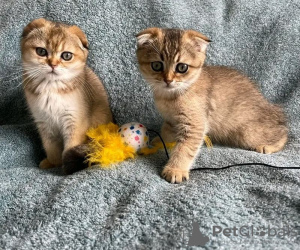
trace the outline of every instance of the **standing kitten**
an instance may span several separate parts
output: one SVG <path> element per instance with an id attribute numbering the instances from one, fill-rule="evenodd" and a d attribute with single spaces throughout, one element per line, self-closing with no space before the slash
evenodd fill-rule
<path id="1" fill-rule="evenodd" d="M 163 138 L 168 142 L 176 141 L 177 143 L 172 153 L 169 161 L 162 172 L 162 176 L 171 183 L 179 183 L 189 178 L 189 170 L 202 144 L 205 135 L 209 135 L 213 141 L 229 145 L 257 151 L 261 153 L 272 153 L 281 150 L 287 141 L 287 128 L 284 114 L 281 108 L 268 102 L 262 95 L 253 83 L 247 77 L 232 69 L 225 67 L 204 66 L 206 48 L 210 40 L 202 34 L 191 30 L 186 30 L 150 28 L 140 32 L 137 36 L 137 56 L 141 72 L 152 88 L 156 105 L 164 120 L 161 132 Z"/>
<path id="2" fill-rule="evenodd" d="M 80 155 L 80 145 L 86 141 L 86 132 L 88 128 L 112 121 L 112 115 L 109 106 L 107 94 L 101 82 L 86 64 L 88 53 L 88 42 L 86 37 L 82 30 L 76 26 L 69 26 L 62 24 L 49 21 L 42 18 L 33 21 L 26 26 L 23 31 L 21 43 L 22 57 L 24 75 L 23 80 L 23 85 L 28 105 L 38 128 L 47 157 L 40 164 L 40 168 L 49 168 L 62 165 L 66 173 L 72 173 L 82 168 L 82 166 L 75 166 L 71 159 L 74 154 Z"/>

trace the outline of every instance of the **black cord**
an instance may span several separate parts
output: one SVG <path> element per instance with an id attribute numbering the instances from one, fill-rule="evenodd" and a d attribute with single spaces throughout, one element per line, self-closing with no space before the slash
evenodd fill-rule
<path id="1" fill-rule="evenodd" d="M 150 132 L 152 132 L 159 136 L 160 139 L 163 144 L 167 157 L 169 160 L 169 155 L 164 141 L 161 136 L 158 132 L 150 129 L 147 130 Z"/>
<path id="2" fill-rule="evenodd" d="M 285 169 L 300 169 L 300 167 L 282 167 L 274 166 L 269 164 L 263 163 L 239 163 L 241 164 L 237 164 L 229 165 L 224 167 L 216 168 L 201 168 L 191 169 L 191 171 L 195 171 L 196 170 L 201 171 L 210 170 L 214 171 L 227 169 L 232 167 L 243 166 L 251 166 L 255 165 L 260 166 L 265 166 L 276 169 L 280 170 Z M 160 139 L 163 144 L 167 157 L 169 160 L 169 155 L 164 141 L 161 136 L 158 132 L 150 129 L 147 130 L 150 132 L 152 132 L 159 136 Z"/>
<path id="3" fill-rule="evenodd" d="M 251 166 L 255 165 L 260 166 L 266 166 L 272 168 L 279 169 L 277 170 L 286 169 L 300 169 L 300 167 L 282 167 L 274 166 L 269 164 L 263 163 L 239 163 L 241 164 L 237 164 L 229 165 L 224 167 L 216 168 L 201 168 L 191 169 L 192 171 L 195 170 L 203 171 L 206 170 L 212 170 L 214 171 L 226 169 L 233 167 L 240 166 Z"/>

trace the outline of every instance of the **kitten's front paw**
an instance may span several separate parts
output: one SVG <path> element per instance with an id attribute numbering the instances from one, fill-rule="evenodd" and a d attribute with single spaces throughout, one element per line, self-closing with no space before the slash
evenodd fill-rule
<path id="1" fill-rule="evenodd" d="M 50 161 L 46 158 L 40 162 L 39 167 L 43 169 L 47 169 L 56 167 L 57 166 L 49 162 Z"/>
<path id="2" fill-rule="evenodd" d="M 181 182 L 189 179 L 189 172 L 188 170 L 184 170 L 179 168 L 174 168 L 166 166 L 162 172 L 162 174 L 161 174 L 164 179 L 171 183 L 181 183 Z"/>

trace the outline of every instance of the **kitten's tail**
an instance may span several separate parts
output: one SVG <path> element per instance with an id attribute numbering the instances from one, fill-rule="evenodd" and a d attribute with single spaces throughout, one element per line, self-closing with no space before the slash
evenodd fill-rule
<path id="1" fill-rule="evenodd" d="M 63 166 L 62 166 L 64 174 L 72 174 L 76 172 L 84 169 L 88 167 L 88 163 L 86 161 L 86 157 L 88 152 L 88 148 L 87 144 L 82 144 L 77 146 L 76 146 L 66 151 L 63 157 Z"/>

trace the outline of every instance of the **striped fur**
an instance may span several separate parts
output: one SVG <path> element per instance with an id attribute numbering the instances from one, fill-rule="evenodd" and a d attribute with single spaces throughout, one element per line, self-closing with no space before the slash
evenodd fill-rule
<path id="1" fill-rule="evenodd" d="M 281 108 L 268 102 L 259 91 L 254 83 L 248 78 L 235 70 L 226 67 L 210 66 L 204 66 L 206 48 L 210 41 L 207 37 L 200 33 L 190 30 L 186 31 L 174 29 L 150 28 L 141 32 L 137 36 L 137 56 L 141 72 L 152 88 L 155 102 L 158 110 L 165 120 L 161 130 L 162 137 L 168 142 L 176 140 L 177 144 L 172 153 L 169 161 L 162 172 L 162 176 L 171 183 L 179 183 L 189 178 L 189 171 L 199 151 L 205 135 L 209 135 L 214 143 L 219 143 L 256 151 L 260 153 L 273 153 L 282 149 L 287 141 L 288 130 L 286 124 L 285 116 Z M 177 73 L 176 68 L 180 62 L 189 65 L 186 73 Z M 163 70 L 157 72 L 150 65 L 154 62 L 162 62 Z"/>

